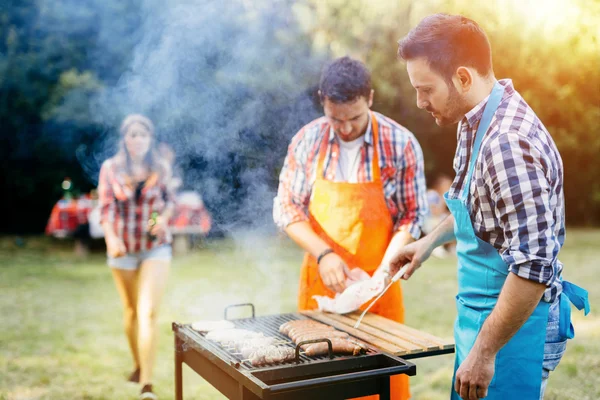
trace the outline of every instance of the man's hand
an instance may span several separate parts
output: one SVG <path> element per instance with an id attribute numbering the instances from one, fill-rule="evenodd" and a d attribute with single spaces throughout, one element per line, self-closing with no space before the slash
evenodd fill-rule
<path id="1" fill-rule="evenodd" d="M 407 270 L 401 278 L 406 280 L 410 278 L 413 273 L 429 258 L 433 249 L 427 237 L 406 245 L 400 249 L 390 262 L 390 277 L 397 273 L 399 269 L 405 265 L 411 263 Z"/>
<path id="2" fill-rule="evenodd" d="M 336 253 L 329 253 L 322 258 L 319 266 L 319 272 L 324 284 L 331 290 L 340 293 L 344 291 L 346 287 L 346 275 L 350 276 L 348 268 L 342 259 Z"/>
<path id="3" fill-rule="evenodd" d="M 460 396 L 463 400 L 475 400 L 487 397 L 489 385 L 493 377 L 495 370 L 495 355 L 486 355 L 481 352 L 477 346 L 473 346 L 467 357 L 460 365 L 456 373 L 454 389 Z"/>

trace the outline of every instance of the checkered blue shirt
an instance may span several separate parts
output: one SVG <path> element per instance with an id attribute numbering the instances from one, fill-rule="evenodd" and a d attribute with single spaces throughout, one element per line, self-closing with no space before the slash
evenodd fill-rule
<path id="1" fill-rule="evenodd" d="M 553 302 L 562 289 L 560 281 L 563 265 L 558 259 L 558 253 L 564 242 L 565 234 L 563 183 L 563 164 L 559 153 L 551 136 L 531 108 L 514 88 L 511 80 L 500 80 L 505 89 L 501 103 L 484 137 L 469 192 L 470 214 L 474 229 L 478 237 L 494 246 L 508 266 L 509 271 L 527 279 L 546 284 L 548 288 L 544 294 L 544 301 Z M 474 138 L 488 98 L 486 98 L 464 116 L 458 127 L 458 145 L 454 160 L 455 178 L 449 192 L 449 198 L 458 198 L 466 175 Z"/>

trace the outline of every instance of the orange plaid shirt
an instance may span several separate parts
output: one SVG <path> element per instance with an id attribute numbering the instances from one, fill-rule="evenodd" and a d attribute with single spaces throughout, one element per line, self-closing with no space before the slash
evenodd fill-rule
<path id="1" fill-rule="evenodd" d="M 403 126 L 379 113 L 374 113 L 379 127 L 379 140 L 378 147 L 381 175 L 386 202 L 394 223 L 394 230 L 406 230 L 416 239 L 420 236 L 422 223 L 427 212 L 426 187 L 424 173 L 424 166 L 422 150 L 414 135 Z M 275 222 L 281 230 L 293 222 L 308 221 L 308 208 L 313 186 L 316 179 L 316 168 L 319 148 L 324 136 L 328 135 L 328 144 L 324 167 L 324 177 L 329 180 L 334 180 L 338 163 L 340 150 L 338 140 L 325 117 L 321 117 L 306 125 L 293 137 L 280 175 L 278 193 L 274 200 L 273 214 Z M 369 123 L 361 153 L 358 174 L 358 182 L 372 181 L 373 136 L 369 118 Z"/>

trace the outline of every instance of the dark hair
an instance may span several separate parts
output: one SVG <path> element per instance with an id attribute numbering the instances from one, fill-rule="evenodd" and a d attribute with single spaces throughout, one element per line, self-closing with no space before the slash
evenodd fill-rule
<path id="1" fill-rule="evenodd" d="M 362 96 L 369 98 L 371 91 L 371 75 L 369 71 L 363 63 L 347 56 L 336 59 L 325 67 L 322 73 L 320 84 L 321 101 L 327 99 L 334 103 L 344 103 L 351 102 Z"/>
<path id="2" fill-rule="evenodd" d="M 402 60 L 407 60 L 424 57 L 432 69 L 441 74 L 444 79 L 449 81 L 459 66 L 466 66 L 475 68 L 480 75 L 487 76 L 492 69 L 491 47 L 485 32 L 475 21 L 459 15 L 435 14 L 425 18 L 403 38 L 398 43 L 398 55 Z"/>

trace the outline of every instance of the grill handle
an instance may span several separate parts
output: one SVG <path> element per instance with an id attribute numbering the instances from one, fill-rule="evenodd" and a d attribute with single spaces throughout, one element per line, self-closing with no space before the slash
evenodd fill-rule
<path id="1" fill-rule="evenodd" d="M 322 339 L 317 339 L 302 341 L 298 343 L 295 349 L 295 359 L 296 363 L 300 363 L 300 356 L 301 346 L 308 344 L 324 342 L 326 342 L 328 345 L 329 358 L 333 360 L 333 350 L 331 340 L 326 338 L 320 338 Z"/>
<path id="2" fill-rule="evenodd" d="M 245 306 L 250 306 L 252 310 L 252 318 L 255 318 L 255 306 L 251 303 L 244 303 L 240 304 L 236 304 L 225 307 L 224 312 L 224 319 L 227 320 L 228 320 L 227 313 L 228 309 Z"/>

